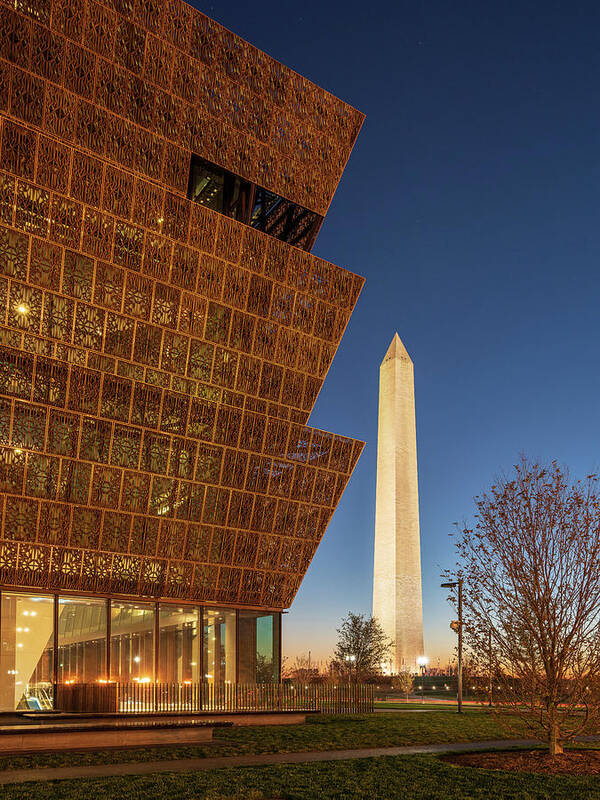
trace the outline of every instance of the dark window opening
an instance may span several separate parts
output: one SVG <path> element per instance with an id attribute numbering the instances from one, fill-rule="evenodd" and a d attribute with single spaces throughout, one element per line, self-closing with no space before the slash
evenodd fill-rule
<path id="1" fill-rule="evenodd" d="M 272 192 L 256 185 L 195 155 L 192 154 L 188 190 L 188 198 L 209 208 L 253 227 L 278 239 L 307 251 L 311 250 L 323 218 L 319 215 Z"/>
<path id="2" fill-rule="evenodd" d="M 192 156 L 188 197 L 215 211 L 241 221 L 246 221 L 249 207 L 251 184 L 247 181 L 200 158 Z"/>

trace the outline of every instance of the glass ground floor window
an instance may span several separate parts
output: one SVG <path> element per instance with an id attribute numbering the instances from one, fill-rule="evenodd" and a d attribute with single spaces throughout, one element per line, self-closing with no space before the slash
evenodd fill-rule
<path id="1" fill-rule="evenodd" d="M 135 603 L 112 601 L 110 605 L 111 611 L 110 670 L 111 680 L 121 683 L 127 683 L 139 681 L 148 682 L 154 680 L 155 666 L 155 608 L 153 604 Z"/>
<path id="2" fill-rule="evenodd" d="M 202 652 L 201 648 L 202 632 L 201 608 L 160 605 L 159 612 L 159 659 L 158 680 L 162 682 L 175 683 L 195 683 L 202 680 Z"/>
<path id="3" fill-rule="evenodd" d="M 237 652 L 236 629 L 236 611 L 221 609 L 204 609 L 204 646 L 203 651 L 204 679 L 210 683 L 236 683 L 236 658 Z"/>
<path id="4" fill-rule="evenodd" d="M 43 710 L 52 708 L 54 684 L 104 682 L 108 680 L 119 683 L 152 682 L 187 684 L 205 682 L 216 685 L 228 683 L 267 683 L 280 681 L 280 638 L 281 614 L 275 613 L 173 604 L 8 591 L 0 592 L 0 712 L 20 709 Z"/>
<path id="5" fill-rule="evenodd" d="M 12 711 L 16 709 L 44 710 L 52 707 L 52 689 L 54 670 L 54 598 L 44 595 L 7 592 L 2 592 L 0 606 L 0 711 Z"/>
<path id="6" fill-rule="evenodd" d="M 107 678 L 107 601 L 102 599 L 71 597 L 58 597 L 58 654 L 57 677 L 59 683 L 73 682 L 78 683 L 90 683 Z"/>
<path id="7" fill-rule="evenodd" d="M 272 613 L 240 611 L 238 623 L 239 663 L 239 683 L 270 683 L 279 681 L 280 671 L 280 614 Z"/>

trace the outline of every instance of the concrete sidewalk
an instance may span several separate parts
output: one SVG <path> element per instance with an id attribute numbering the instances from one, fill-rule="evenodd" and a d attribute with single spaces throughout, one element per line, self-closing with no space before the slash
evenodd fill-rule
<path id="1" fill-rule="evenodd" d="M 0 784 L 8 784 L 84 778 L 105 778 L 132 775 L 143 775 L 162 772 L 187 772 L 232 767 L 259 766 L 345 760 L 374 757 L 422 754 L 437 754 L 535 747 L 541 743 L 536 739 L 513 739 L 455 743 L 430 744 L 409 746 L 369 748 L 252 755 L 225 757 L 185 759 L 84 766 L 72 766 L 8 771 L 0 772 Z M 598 737 L 585 737 L 585 740 L 594 740 Z"/>

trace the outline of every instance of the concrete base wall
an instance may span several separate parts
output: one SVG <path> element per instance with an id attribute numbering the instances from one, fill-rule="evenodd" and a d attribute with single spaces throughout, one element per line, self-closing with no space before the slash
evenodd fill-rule
<path id="1" fill-rule="evenodd" d="M 225 723 L 235 726 L 256 726 L 302 724 L 306 722 L 306 713 L 301 712 L 283 713 L 266 713 L 254 714 L 219 714 L 205 718 L 194 717 L 186 724 L 181 722 L 181 717 L 162 716 L 155 726 L 141 727 L 125 726 L 122 719 L 111 719 L 86 720 L 58 723 L 26 723 L 0 726 L 0 754 L 15 754 L 31 752 L 122 748 L 149 746 L 196 744 L 213 740 L 213 722 L 217 725 Z"/>
<path id="2" fill-rule="evenodd" d="M 213 727 L 207 726 L 157 729 L 130 729 L 70 731 L 46 733 L 42 732 L 26 732 L 0 735 L 0 754 L 11 753 L 116 748 L 173 744 L 194 744 L 212 740 Z"/>

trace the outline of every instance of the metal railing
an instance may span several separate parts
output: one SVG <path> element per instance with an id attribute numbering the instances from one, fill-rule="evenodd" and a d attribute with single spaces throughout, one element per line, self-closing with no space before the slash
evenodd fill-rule
<path id="1" fill-rule="evenodd" d="M 333 714 L 351 714 L 372 712 L 374 707 L 374 695 L 373 686 L 358 684 L 328 685 L 261 684 L 157 683 L 117 683 L 95 684 L 56 684 L 55 689 L 55 709 L 74 712 L 121 713 L 246 713 L 261 711 L 317 711 Z"/>
<path id="2" fill-rule="evenodd" d="M 28 684 L 18 706 L 18 710 L 43 711 L 53 710 L 53 685 L 50 683 Z"/>

